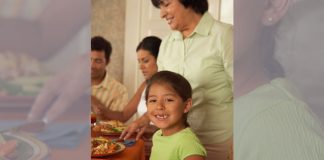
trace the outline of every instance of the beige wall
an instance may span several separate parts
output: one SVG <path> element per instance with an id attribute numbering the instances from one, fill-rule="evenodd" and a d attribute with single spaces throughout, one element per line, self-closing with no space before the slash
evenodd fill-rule
<path id="1" fill-rule="evenodd" d="M 91 3 L 92 3 L 91 28 L 91 35 L 93 36 L 98 35 L 102 36 L 111 42 L 113 50 L 111 58 L 111 62 L 108 66 L 108 73 L 115 77 L 118 81 L 123 82 L 123 70 L 124 48 L 124 40 L 125 24 L 126 0 L 92 0 Z"/>

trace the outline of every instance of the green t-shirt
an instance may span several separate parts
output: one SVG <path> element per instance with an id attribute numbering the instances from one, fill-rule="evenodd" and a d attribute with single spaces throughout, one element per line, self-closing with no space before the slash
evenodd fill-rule
<path id="1" fill-rule="evenodd" d="M 200 155 L 205 157 L 206 155 L 206 151 L 195 134 L 194 134 L 190 128 L 188 128 L 181 130 L 181 131 L 170 136 L 162 136 L 162 132 L 163 131 L 159 130 L 153 135 L 153 145 L 150 160 L 182 160 L 189 156 L 194 155 Z"/>

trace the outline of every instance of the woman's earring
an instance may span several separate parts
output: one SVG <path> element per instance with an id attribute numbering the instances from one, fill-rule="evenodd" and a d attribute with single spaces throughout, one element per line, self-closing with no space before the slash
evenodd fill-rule
<path id="1" fill-rule="evenodd" d="M 263 17 L 262 21 L 263 25 L 268 26 L 269 26 L 273 25 L 274 21 L 274 20 L 272 16 L 265 16 L 267 17 Z"/>

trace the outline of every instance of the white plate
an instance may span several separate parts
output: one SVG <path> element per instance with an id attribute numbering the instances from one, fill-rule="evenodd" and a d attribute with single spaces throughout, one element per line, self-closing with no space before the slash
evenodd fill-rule
<path id="1" fill-rule="evenodd" d="M 6 140 L 13 139 L 17 140 L 17 147 L 15 151 L 6 156 L 8 160 L 42 160 L 46 158 L 48 156 L 49 152 L 47 145 L 33 137 L 27 134 L 21 133 L 5 133 L 7 134 L 3 134 L 4 139 Z"/>

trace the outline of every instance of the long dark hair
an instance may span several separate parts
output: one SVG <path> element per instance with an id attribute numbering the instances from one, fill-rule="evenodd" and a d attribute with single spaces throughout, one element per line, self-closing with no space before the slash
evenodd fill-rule
<path id="1" fill-rule="evenodd" d="M 159 51 L 159 48 L 161 43 L 161 39 L 155 36 L 147 36 L 149 37 L 145 37 L 138 45 L 136 49 L 136 51 L 140 50 L 141 49 L 149 51 L 151 55 L 152 55 L 157 59 Z"/>

